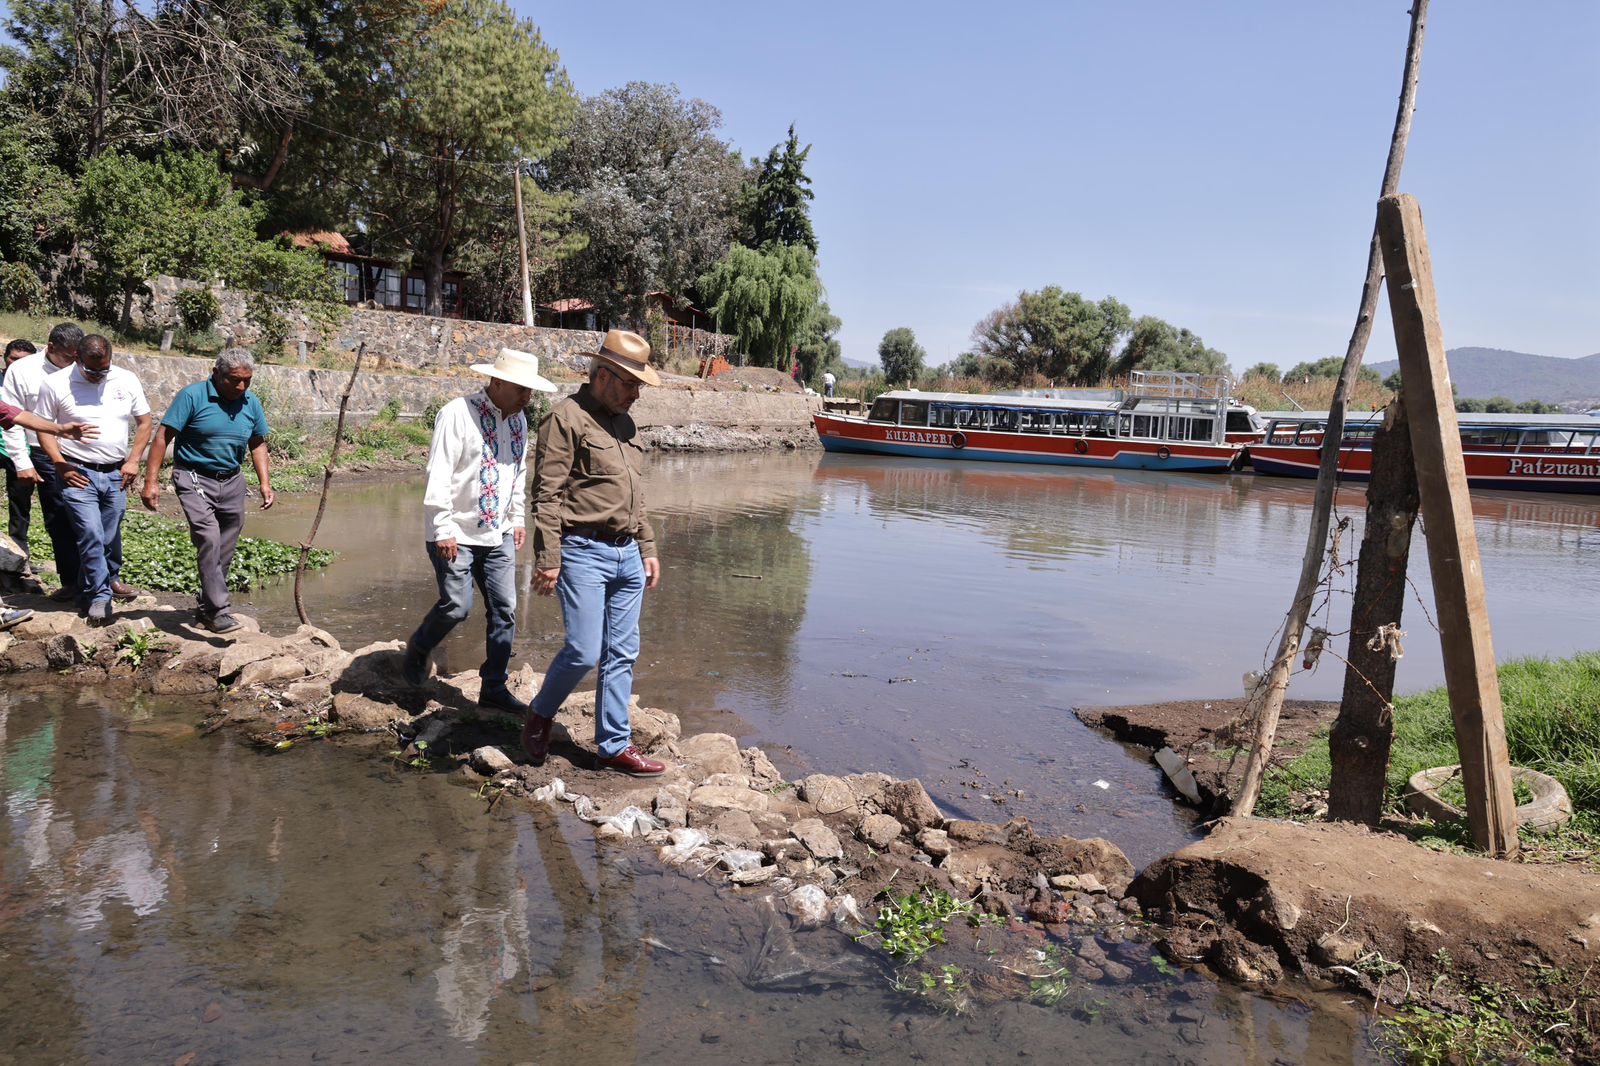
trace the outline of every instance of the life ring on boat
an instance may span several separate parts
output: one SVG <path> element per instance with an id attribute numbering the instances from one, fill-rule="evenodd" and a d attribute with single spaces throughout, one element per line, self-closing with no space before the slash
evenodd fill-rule
<path id="1" fill-rule="evenodd" d="M 1167 460 L 1170 456 L 1170 450 L 1165 446 L 1160 446 L 1157 451 L 1157 457 L 1161 460 Z"/>
<path id="2" fill-rule="evenodd" d="M 957 431 L 952 434 L 950 440 L 951 446 L 955 449 L 961 449 L 965 447 L 967 443 L 967 439 L 964 433 Z"/>
<path id="3" fill-rule="evenodd" d="M 1078 454 L 1085 454 L 1089 451 L 1089 447 L 1086 441 L 1082 439 L 1078 439 L 1073 446 Z"/>

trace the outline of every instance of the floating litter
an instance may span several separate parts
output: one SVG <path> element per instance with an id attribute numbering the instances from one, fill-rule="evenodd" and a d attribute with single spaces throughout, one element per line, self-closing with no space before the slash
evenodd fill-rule
<path id="1" fill-rule="evenodd" d="M 1110 788 L 1110 784 L 1102 779 L 1093 782 L 1093 786 L 1103 790 L 1107 790 Z"/>

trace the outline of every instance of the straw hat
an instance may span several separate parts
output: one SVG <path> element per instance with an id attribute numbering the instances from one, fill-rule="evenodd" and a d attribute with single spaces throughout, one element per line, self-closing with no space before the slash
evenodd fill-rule
<path id="1" fill-rule="evenodd" d="M 493 364 L 472 364 L 471 370 L 492 378 L 497 378 L 537 391 L 556 392 L 556 385 L 538 374 L 538 358 L 531 353 L 502 347 Z"/>
<path id="2" fill-rule="evenodd" d="M 600 349 L 594 355 L 610 368 L 628 375 L 648 385 L 657 386 L 661 384 L 659 377 L 650 363 L 651 350 L 648 342 L 636 333 L 620 330 L 610 330 L 605 336 Z"/>

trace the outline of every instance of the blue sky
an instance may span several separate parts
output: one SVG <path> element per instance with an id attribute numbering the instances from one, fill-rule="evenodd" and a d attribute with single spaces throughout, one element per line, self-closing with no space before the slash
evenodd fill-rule
<path id="1" fill-rule="evenodd" d="M 537 24 L 586 96 L 635 80 L 669 82 L 722 110 L 725 138 L 747 155 L 764 154 L 794 123 L 810 154 L 822 275 L 849 360 L 875 363 L 878 340 L 891 327 L 911 326 L 935 365 L 965 351 L 976 320 L 1023 290 L 1056 284 L 1188 327 L 1228 355 L 1234 368 L 1342 355 L 1353 321 L 1397 97 L 1408 22 L 1406 0 L 952 4 L 513 3 Z M 1487 0 L 1437 0 L 1430 7 L 1417 111 L 1401 189 L 1419 197 L 1428 229 L 1446 341 L 1572 358 L 1600 352 L 1600 11 L 1592 0 L 1550 0 L 1530 7 Z M 1383 312 L 1366 359 L 1393 358 L 1393 335 Z"/>

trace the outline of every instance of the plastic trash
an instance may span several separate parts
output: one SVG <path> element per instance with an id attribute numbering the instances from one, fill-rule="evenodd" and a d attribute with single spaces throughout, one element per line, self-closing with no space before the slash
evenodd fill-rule
<path id="1" fill-rule="evenodd" d="M 630 805 L 617 814 L 601 820 L 600 824 L 613 826 L 622 832 L 624 836 L 644 836 L 654 830 L 663 828 L 665 823 L 636 806 Z"/>
<path id="2" fill-rule="evenodd" d="M 1183 759 L 1169 747 L 1164 747 L 1155 753 L 1155 760 L 1178 791 L 1191 803 L 1197 805 L 1201 802 L 1198 785 Z"/>
<path id="3" fill-rule="evenodd" d="M 1102 779 L 1098 779 L 1093 782 L 1093 786 L 1102 790 L 1108 790 L 1110 787 L 1110 783 Z"/>
<path id="4" fill-rule="evenodd" d="M 572 799 L 574 812 L 580 819 L 592 823 L 596 823 L 603 820 L 594 801 L 590 797 L 579 795 Z"/>
<path id="5" fill-rule="evenodd" d="M 558 777 L 551 780 L 548 784 L 535 789 L 533 793 L 533 799 L 540 801 L 568 801 L 564 781 Z"/>
<path id="6" fill-rule="evenodd" d="M 709 843 L 709 835 L 702 830 L 691 828 L 675 828 L 670 831 L 670 836 L 673 842 L 670 846 L 663 847 L 659 853 L 663 861 L 675 865 L 686 861 L 692 857 L 696 851 Z"/>
<path id="7" fill-rule="evenodd" d="M 843 929 L 864 928 L 867 924 L 852 893 L 845 893 L 835 899 L 832 914 L 832 920 L 835 925 Z"/>
<path id="8" fill-rule="evenodd" d="M 763 856 L 761 852 L 746 849 L 728 848 L 718 852 L 718 864 L 730 872 L 752 869 L 762 866 Z"/>
<path id="9" fill-rule="evenodd" d="M 828 899 L 826 893 L 817 885 L 802 885 L 783 897 L 784 908 L 798 927 L 805 928 L 819 926 L 828 920 Z"/>

